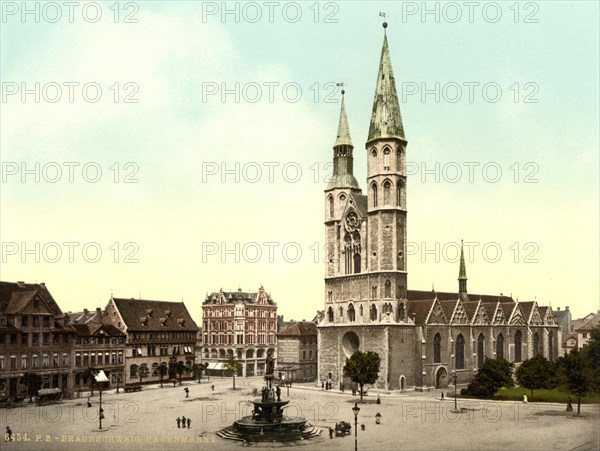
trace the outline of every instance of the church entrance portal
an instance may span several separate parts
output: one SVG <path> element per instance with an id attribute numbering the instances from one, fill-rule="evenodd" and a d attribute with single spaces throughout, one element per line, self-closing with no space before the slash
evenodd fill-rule
<path id="1" fill-rule="evenodd" d="M 448 384 L 447 379 L 447 372 L 445 368 L 441 367 L 437 370 L 436 375 L 436 388 L 438 389 L 447 388 Z"/>

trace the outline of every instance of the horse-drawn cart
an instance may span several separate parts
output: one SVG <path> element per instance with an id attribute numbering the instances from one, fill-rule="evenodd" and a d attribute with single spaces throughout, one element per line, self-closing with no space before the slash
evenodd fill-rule
<path id="1" fill-rule="evenodd" d="M 41 405 L 44 404 L 49 404 L 58 402 L 61 400 L 62 392 L 60 388 L 50 388 L 48 389 L 42 389 L 38 390 L 36 402 Z"/>

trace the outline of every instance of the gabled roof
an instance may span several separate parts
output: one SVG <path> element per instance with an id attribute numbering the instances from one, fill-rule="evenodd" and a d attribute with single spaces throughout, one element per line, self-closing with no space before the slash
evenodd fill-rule
<path id="1" fill-rule="evenodd" d="M 406 310 L 408 319 L 414 320 L 415 324 L 419 325 L 424 324 L 428 316 L 434 302 L 432 298 L 431 300 L 407 301 L 406 306 Z"/>
<path id="2" fill-rule="evenodd" d="M 82 336 L 95 336 L 93 337 L 102 336 L 125 336 L 125 334 L 115 327 L 111 325 L 106 325 L 100 324 L 94 323 L 96 324 L 73 324 L 72 326 L 75 330 L 77 335 Z"/>
<path id="3" fill-rule="evenodd" d="M 113 298 L 114 303 L 124 321 L 128 331 L 155 330 L 176 331 L 190 331 L 197 332 L 198 328 L 188 311 L 183 302 L 175 302 L 133 299 Z M 140 321 L 144 318 L 144 322 Z"/>
<path id="4" fill-rule="evenodd" d="M 590 331 L 595 328 L 599 323 L 600 325 L 600 312 L 598 312 L 591 317 L 575 330 L 575 331 L 579 332 L 580 331 Z"/>
<path id="5" fill-rule="evenodd" d="M 0 282 L 0 314 L 17 314 L 24 310 L 36 296 L 46 305 L 50 313 L 57 317 L 62 317 L 63 314 L 58 305 L 44 284 L 32 284 L 21 282 L 11 283 L 13 282 Z"/>
<path id="6" fill-rule="evenodd" d="M 317 335 L 317 330 L 316 325 L 312 322 L 303 321 L 301 322 L 297 322 L 290 325 L 281 331 L 277 336 L 306 336 Z"/>

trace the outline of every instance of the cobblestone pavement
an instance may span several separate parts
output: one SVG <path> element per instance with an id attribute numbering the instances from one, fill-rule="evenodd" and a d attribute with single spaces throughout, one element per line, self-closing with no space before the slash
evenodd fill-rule
<path id="1" fill-rule="evenodd" d="M 205 383 L 184 382 L 183 386 L 145 386 L 141 392 L 116 394 L 114 389 L 103 394 L 103 431 L 99 431 L 98 410 L 98 395 L 91 398 L 92 407 L 87 408 L 87 397 L 69 400 L 57 405 L 39 406 L 25 404 L 22 408 L 0 409 L 0 424 L 4 432 L 7 425 L 11 427 L 15 441 L 8 443 L 2 442 L 2 449 L 69 450 L 91 449 L 110 450 L 169 450 L 192 449 L 223 450 L 248 448 L 243 443 L 221 439 L 215 433 L 251 411 L 252 389 L 263 387 L 262 378 L 236 379 L 237 390 L 233 391 L 231 378 L 217 378 Z M 460 414 L 454 411 L 454 399 L 450 397 L 441 402 L 438 392 L 414 392 L 394 393 L 371 391 L 359 405 L 357 442 L 359 450 L 442 450 L 586 450 L 599 449 L 600 405 L 582 406 L 582 417 L 576 418 L 566 412 L 564 405 L 556 404 L 501 402 L 457 399 Z M 289 400 L 286 416 L 303 416 L 314 426 L 323 429 L 321 437 L 298 443 L 262 443 L 248 446 L 263 449 L 300 446 L 306 449 L 348 450 L 354 448 L 354 429 L 344 437 L 329 438 L 328 429 L 341 420 L 354 424 L 354 417 L 351 409 L 358 397 L 338 390 L 324 391 L 312 384 L 297 384 L 290 389 L 289 398 L 285 387 L 282 391 L 282 400 Z M 190 429 L 177 428 L 176 418 L 183 416 L 192 420 Z M 376 425 L 375 416 L 381 413 L 381 423 Z M 190 389 L 189 398 L 185 398 L 185 387 Z M 382 404 L 374 402 L 378 393 Z"/>

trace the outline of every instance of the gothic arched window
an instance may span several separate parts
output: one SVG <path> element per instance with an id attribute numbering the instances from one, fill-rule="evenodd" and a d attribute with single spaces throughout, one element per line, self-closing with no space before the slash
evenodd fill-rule
<path id="1" fill-rule="evenodd" d="M 521 362 L 522 358 L 522 334 L 520 330 L 515 331 L 514 341 L 515 351 L 515 356 L 514 361 L 517 362 Z"/>
<path id="2" fill-rule="evenodd" d="M 553 359 L 553 333 L 551 330 L 548 335 L 548 359 L 552 361 Z"/>
<path id="3" fill-rule="evenodd" d="M 327 312 L 327 316 L 328 322 L 333 322 L 334 320 L 334 313 L 332 307 L 329 307 L 328 311 Z"/>
<path id="4" fill-rule="evenodd" d="M 504 339 L 502 334 L 500 333 L 497 338 L 496 343 L 496 359 L 503 359 L 504 357 Z"/>
<path id="5" fill-rule="evenodd" d="M 343 308 L 341 305 L 339 308 L 339 315 L 340 319 L 343 319 Z"/>
<path id="6" fill-rule="evenodd" d="M 372 286 L 371 289 L 371 298 L 373 299 L 377 299 L 377 286 Z"/>
<path id="7" fill-rule="evenodd" d="M 391 284 L 390 280 L 386 280 L 385 283 L 385 298 L 391 298 Z"/>
<path id="8" fill-rule="evenodd" d="M 536 356 L 538 355 L 540 350 L 539 347 L 539 336 L 537 332 L 534 334 L 533 341 L 533 355 Z"/>
<path id="9" fill-rule="evenodd" d="M 355 320 L 355 310 L 353 304 L 350 304 L 348 308 L 347 314 L 350 322 L 354 322 Z"/>
<path id="10" fill-rule="evenodd" d="M 355 253 L 354 256 L 354 273 L 360 273 L 361 271 L 361 257 L 360 253 Z"/>
<path id="11" fill-rule="evenodd" d="M 377 207 L 378 206 L 378 202 L 377 195 L 378 195 L 377 184 L 375 183 L 374 182 L 371 188 L 371 194 L 373 199 L 372 204 L 373 202 L 373 207 Z"/>
<path id="12" fill-rule="evenodd" d="M 482 367 L 484 363 L 485 345 L 485 338 L 483 334 L 480 334 L 478 338 L 477 350 L 478 364 L 478 368 Z"/>
<path id="13" fill-rule="evenodd" d="M 391 201 L 391 186 L 392 186 L 390 181 L 385 181 L 383 186 L 384 192 L 384 205 L 390 205 Z"/>
<path id="14" fill-rule="evenodd" d="M 377 309 L 375 305 L 373 304 L 370 310 L 370 319 L 373 321 L 377 320 Z"/>
<path id="15" fill-rule="evenodd" d="M 334 201 L 332 196 L 329 196 L 328 200 L 329 204 L 329 217 L 332 218 L 334 217 Z"/>
<path id="16" fill-rule="evenodd" d="M 465 342 L 463 337 L 461 333 L 456 339 L 455 346 L 455 369 L 464 369 L 465 365 L 464 352 L 464 348 Z"/>
<path id="17" fill-rule="evenodd" d="M 398 182 L 397 187 L 397 191 L 396 195 L 397 199 L 397 206 L 402 207 L 404 207 L 404 185 L 402 182 Z"/>
<path id="18" fill-rule="evenodd" d="M 363 311 L 363 307 L 361 304 L 359 307 L 359 314 L 362 318 L 364 312 Z"/>
<path id="19" fill-rule="evenodd" d="M 434 338 L 434 345 L 433 356 L 434 354 L 433 361 L 435 363 L 441 363 L 441 337 L 439 333 L 437 333 Z"/>
<path id="20" fill-rule="evenodd" d="M 384 170 L 389 171 L 390 169 L 390 150 L 389 148 L 385 148 L 384 151 Z"/>

